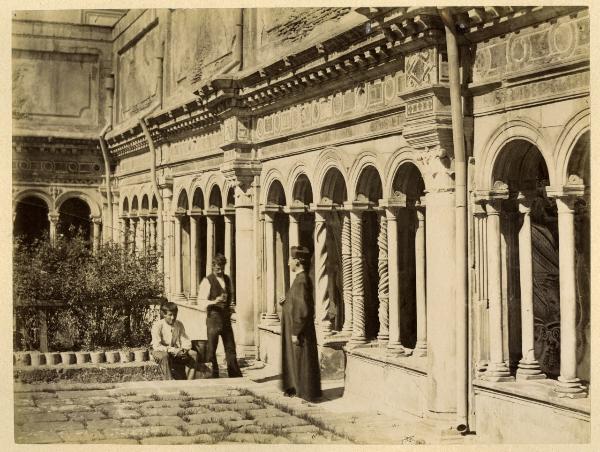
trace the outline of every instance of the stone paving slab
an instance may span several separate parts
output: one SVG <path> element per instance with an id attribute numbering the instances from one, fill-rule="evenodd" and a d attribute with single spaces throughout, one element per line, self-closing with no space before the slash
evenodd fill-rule
<path id="1" fill-rule="evenodd" d="M 69 420 L 81 422 L 85 421 L 94 420 L 105 419 L 106 415 L 102 412 L 91 411 L 93 412 L 78 412 L 68 413 Z"/>
<path id="2" fill-rule="evenodd" d="M 19 413 L 15 413 L 15 422 L 21 424 L 28 423 L 43 422 L 66 421 L 68 420 L 67 415 L 63 413 L 51 412 L 53 413 L 30 413 L 25 415 Z"/>
<path id="3" fill-rule="evenodd" d="M 100 430 L 121 427 L 122 425 L 121 421 L 114 419 L 105 419 L 101 420 L 87 421 L 87 431 L 96 430 Z"/>
<path id="4" fill-rule="evenodd" d="M 186 423 L 181 417 L 173 415 L 166 415 L 164 416 L 146 416 L 140 421 L 142 425 L 149 426 L 168 426 L 181 427 L 186 425 Z"/>
<path id="5" fill-rule="evenodd" d="M 58 422 L 42 422 L 26 423 L 20 426 L 20 430 L 26 432 L 57 432 L 71 430 L 83 430 L 84 426 L 82 422 L 66 421 Z"/>
<path id="6" fill-rule="evenodd" d="M 20 433 L 15 436 L 15 442 L 21 444 L 40 444 L 61 443 L 62 439 L 58 433 L 52 432 L 47 432 L 35 431 L 37 432 Z"/>
<path id="7" fill-rule="evenodd" d="M 305 425 L 309 423 L 304 420 L 294 416 L 285 416 L 283 417 L 269 417 L 261 419 L 261 418 L 256 419 L 255 421 L 257 425 L 266 428 L 280 428 L 296 426 Z"/>
<path id="8" fill-rule="evenodd" d="M 148 426 L 144 427 L 115 428 L 102 430 L 107 439 L 116 438 L 120 438 L 139 439 L 154 436 L 179 436 L 182 434 L 181 430 L 174 427 L 160 426 Z"/>
<path id="9" fill-rule="evenodd" d="M 273 444 L 290 443 L 290 441 L 286 438 L 269 434 L 261 433 L 232 433 L 225 438 L 225 440 L 234 442 L 243 443 L 252 443 Z"/>
<path id="10" fill-rule="evenodd" d="M 143 409 L 151 409 L 168 408 L 179 407 L 182 402 L 179 398 L 174 400 L 155 400 L 139 404 L 139 407 Z"/>
<path id="11" fill-rule="evenodd" d="M 140 442 L 143 445 L 186 445 L 208 443 L 212 443 L 213 439 L 210 435 L 204 434 L 203 435 L 187 436 L 172 436 L 154 437 L 142 439 Z"/>
<path id="12" fill-rule="evenodd" d="M 242 416 L 238 413 L 234 411 L 221 411 L 223 412 L 213 413 L 195 414 L 187 416 L 190 423 L 203 423 L 224 421 L 231 420 L 241 420 Z"/>
<path id="13" fill-rule="evenodd" d="M 118 419 L 134 418 L 138 418 L 142 415 L 137 411 L 132 409 L 118 409 L 111 411 L 109 415 L 111 418 Z"/>
<path id="14" fill-rule="evenodd" d="M 93 444 L 123 444 L 121 445 L 133 444 L 138 445 L 139 443 L 138 441 L 134 439 L 122 438 L 109 438 L 111 439 L 98 440 L 90 442 Z"/>
<path id="15" fill-rule="evenodd" d="M 180 413 L 184 411 L 184 409 L 178 406 L 172 406 L 174 407 L 158 408 L 141 408 L 140 411 L 141 415 L 145 417 L 162 416 L 176 416 Z"/>
<path id="16" fill-rule="evenodd" d="M 284 416 L 286 413 L 277 408 L 261 408 L 263 409 L 252 410 L 248 410 L 247 413 L 250 417 L 255 418 L 260 418 L 273 417 Z"/>
<path id="17" fill-rule="evenodd" d="M 209 423 L 205 424 L 200 424 L 198 425 L 188 424 L 182 428 L 186 433 L 190 435 L 207 434 L 225 431 L 225 428 L 221 425 L 217 423 Z"/>
<path id="18" fill-rule="evenodd" d="M 58 433 L 64 442 L 75 443 L 89 443 L 94 441 L 101 440 L 105 439 L 105 435 L 100 431 L 88 430 L 77 430 L 79 431 L 68 432 L 64 432 Z"/>
<path id="19" fill-rule="evenodd" d="M 121 419 L 121 426 L 124 427 L 139 427 L 143 426 L 143 425 L 140 418 L 136 419 L 129 418 L 125 419 Z"/>

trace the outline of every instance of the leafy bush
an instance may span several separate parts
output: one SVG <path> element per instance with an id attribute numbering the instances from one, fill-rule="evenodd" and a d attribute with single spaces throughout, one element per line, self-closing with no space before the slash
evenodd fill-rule
<path id="1" fill-rule="evenodd" d="M 110 348 L 127 346 L 132 347 L 149 344 L 150 338 L 150 327 L 156 316 L 158 310 L 147 300 L 159 298 L 163 292 L 163 277 L 157 268 L 159 256 L 155 253 L 136 253 L 128 251 L 113 243 L 103 244 L 94 254 L 87 243 L 80 235 L 70 239 L 59 237 L 53 245 L 47 240 L 36 240 L 31 245 L 17 239 L 14 246 L 13 288 L 17 321 L 21 326 L 15 342 L 17 348 L 25 347 L 32 348 L 38 346 L 37 314 L 43 305 L 47 315 L 49 348 L 53 350 Z"/>

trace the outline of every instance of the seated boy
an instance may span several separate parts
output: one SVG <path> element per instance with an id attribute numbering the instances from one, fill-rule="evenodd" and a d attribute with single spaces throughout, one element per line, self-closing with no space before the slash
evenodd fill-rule
<path id="1" fill-rule="evenodd" d="M 195 378 L 196 365 L 197 361 L 197 352 L 192 349 L 192 344 L 186 333 L 182 322 L 176 320 L 178 311 L 178 307 L 175 303 L 169 302 L 161 305 L 160 309 L 162 318 L 154 323 L 151 330 L 152 336 L 152 356 L 160 366 L 164 376 L 167 380 L 174 379 L 179 380 L 186 379 L 191 380 Z"/>

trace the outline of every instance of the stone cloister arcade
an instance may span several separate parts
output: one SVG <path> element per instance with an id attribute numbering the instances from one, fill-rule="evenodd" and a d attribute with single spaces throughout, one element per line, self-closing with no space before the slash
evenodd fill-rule
<path id="1" fill-rule="evenodd" d="M 287 260 L 289 247 L 299 244 L 310 249 L 313 256 L 310 271 L 315 286 L 316 324 L 322 340 L 329 337 L 344 338 L 354 345 L 376 343 L 393 355 L 426 356 L 427 346 L 426 329 L 425 186 L 416 162 L 406 161 L 390 172 L 391 182 L 376 156 L 367 154 L 357 157 L 355 167 L 348 173 L 336 151 L 325 151 L 322 155 L 326 163 L 316 165 L 317 171 L 311 173 L 301 164 L 284 176 L 278 169 L 266 173 L 261 208 L 264 224 L 264 261 L 266 311 L 262 320 L 269 325 L 278 324 L 278 300 L 290 282 Z"/>
<path id="2" fill-rule="evenodd" d="M 25 189 L 19 192 L 13 202 L 13 236 L 20 237 L 29 242 L 34 239 L 42 239 L 45 235 L 54 241 L 58 235 L 70 237 L 76 234 L 81 234 L 83 238 L 89 241 L 95 250 L 102 242 L 102 212 L 98 198 L 95 194 L 79 191 L 64 191 L 46 187 L 38 189 Z"/>
<path id="3" fill-rule="evenodd" d="M 585 397 L 585 386 L 590 380 L 590 253 L 589 248 L 590 238 L 589 194 L 590 154 L 589 110 L 583 110 L 571 119 L 558 137 L 556 146 L 533 121 L 523 118 L 506 124 L 490 137 L 482 155 L 483 164 L 475 170 L 476 187 L 473 210 L 474 271 L 473 278 L 474 305 L 477 312 L 475 323 L 475 359 L 478 372 L 483 379 L 493 381 L 525 380 L 551 378 L 556 380 L 555 391 L 560 395 L 571 397 Z"/>

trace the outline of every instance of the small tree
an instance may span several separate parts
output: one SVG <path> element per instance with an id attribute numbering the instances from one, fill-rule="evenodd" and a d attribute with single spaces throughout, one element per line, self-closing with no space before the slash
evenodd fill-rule
<path id="1" fill-rule="evenodd" d="M 50 348 L 82 347 L 92 349 L 99 347 L 137 346 L 149 343 L 150 324 L 154 319 L 155 309 L 148 303 L 149 299 L 160 297 L 163 292 L 162 275 L 157 269 L 158 257 L 156 253 L 136 253 L 128 251 L 113 243 L 103 244 L 94 254 L 84 239 L 79 235 L 71 239 L 60 237 L 52 244 L 47 240 L 35 241 L 31 246 L 19 240 L 15 240 L 14 255 L 14 297 L 17 306 L 32 306 L 36 304 L 60 303 L 61 307 L 48 311 Z M 18 308 L 17 316 L 30 330 L 36 328 L 30 323 L 34 308 Z"/>

